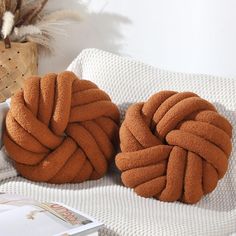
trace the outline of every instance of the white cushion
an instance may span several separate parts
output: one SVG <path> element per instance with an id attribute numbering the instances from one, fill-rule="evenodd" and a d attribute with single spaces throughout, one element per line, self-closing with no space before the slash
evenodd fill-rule
<path id="1" fill-rule="evenodd" d="M 216 190 L 205 197 L 197 205 L 188 205 L 180 203 L 166 203 L 151 199 L 146 199 L 138 196 L 130 189 L 122 186 L 119 175 L 112 173 L 100 180 L 87 182 L 79 184 L 51 185 L 31 182 L 19 177 L 3 181 L 0 185 L 0 191 L 6 191 L 21 194 L 45 201 L 59 201 L 82 210 L 103 222 L 107 225 L 102 231 L 102 235 L 224 235 L 233 235 L 236 230 L 236 175 L 235 130 L 233 136 L 233 150 L 230 160 L 229 170 L 224 179 L 220 181 Z M 204 98 L 214 103 L 220 112 L 227 116 L 235 128 L 236 124 L 235 114 L 236 106 L 234 101 L 235 97 L 235 80 L 201 75 L 192 75 L 170 72 L 154 68 L 136 61 L 120 57 L 109 53 L 94 49 L 86 49 L 72 63 L 68 69 L 73 71 L 83 79 L 91 80 L 108 93 L 114 102 L 118 104 L 123 115 L 130 103 L 145 100 L 152 94 L 161 90 L 194 91 Z"/>
<path id="2" fill-rule="evenodd" d="M 131 59 L 122 57 L 103 51 L 96 49 L 84 49 L 79 55 L 70 65 L 68 69 L 74 72 L 83 79 L 90 80 L 97 84 L 100 88 L 105 90 L 111 97 L 113 101 L 120 106 L 120 110 L 123 118 L 127 108 L 131 103 L 143 101 L 147 100 L 153 94 L 161 90 L 192 91 L 212 102 L 218 107 L 220 112 L 231 112 L 236 111 L 235 93 L 236 91 L 236 80 L 228 78 L 222 78 L 213 76 L 194 74 L 177 73 L 159 69 Z"/>

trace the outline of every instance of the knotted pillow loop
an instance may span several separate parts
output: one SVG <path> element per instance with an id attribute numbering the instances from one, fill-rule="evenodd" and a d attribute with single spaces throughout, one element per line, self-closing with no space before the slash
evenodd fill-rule
<path id="1" fill-rule="evenodd" d="M 178 200 L 188 203 L 195 203 L 200 200 L 202 196 L 213 191 L 217 184 L 218 180 L 222 178 L 226 172 L 228 163 L 228 158 L 232 149 L 231 145 L 232 127 L 228 120 L 219 114 L 211 103 L 190 92 L 183 92 L 179 93 L 172 91 L 163 91 L 154 95 L 146 102 L 132 105 L 128 110 L 120 131 L 121 153 L 116 156 L 116 164 L 122 173 L 121 177 L 124 185 L 134 189 L 137 194 L 146 197 L 152 197 L 164 201 L 174 201 Z"/>
<path id="2" fill-rule="evenodd" d="M 107 170 L 109 160 L 114 156 L 117 139 L 119 120 L 119 112 L 117 106 L 111 102 L 109 96 L 90 81 L 82 80 L 78 79 L 72 72 L 65 72 L 58 74 L 49 74 L 42 78 L 38 77 L 32 77 L 26 80 L 24 90 L 17 93 L 12 97 L 11 106 L 6 118 L 6 129 L 4 135 L 4 141 L 6 149 L 10 157 L 14 162 L 16 168 L 21 175 L 31 180 L 55 183 L 81 182 L 91 179 L 97 179 L 103 176 Z"/>

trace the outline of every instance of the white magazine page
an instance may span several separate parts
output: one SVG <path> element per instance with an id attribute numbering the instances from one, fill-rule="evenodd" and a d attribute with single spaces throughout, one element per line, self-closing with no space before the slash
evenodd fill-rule
<path id="1" fill-rule="evenodd" d="M 18 196 L 5 194 L 0 194 L 0 235 L 4 235 L 13 236 L 17 235 L 32 236 L 30 235 L 38 236 L 45 235 L 43 236 L 62 235 L 81 235 L 78 233 L 86 232 L 91 233 L 97 231 L 102 225 L 102 224 L 81 212 L 60 203 L 40 203 L 36 201 Z"/>

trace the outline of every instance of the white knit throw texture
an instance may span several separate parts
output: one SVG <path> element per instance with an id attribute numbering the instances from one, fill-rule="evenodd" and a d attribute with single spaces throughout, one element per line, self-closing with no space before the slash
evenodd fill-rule
<path id="1" fill-rule="evenodd" d="M 16 176 L 17 174 L 17 173 L 8 157 L 7 156 L 5 149 L 2 142 L 2 137 L 4 125 L 5 119 L 6 114 L 9 109 L 9 101 L 2 103 L 0 103 L 0 142 L 0 181 L 4 179 L 10 178 Z"/>
<path id="2" fill-rule="evenodd" d="M 236 125 L 235 80 L 210 76 L 176 73 L 154 68 L 139 62 L 95 49 L 86 49 L 72 63 L 68 69 L 73 71 L 83 79 L 91 80 L 108 93 L 114 102 L 118 104 L 123 118 L 127 107 L 134 102 L 144 101 L 153 94 L 161 90 L 192 91 L 215 104 L 219 112 L 229 119 L 234 128 L 233 135 L 233 150 L 229 162 L 229 170 L 223 179 L 219 181 L 218 185 L 214 192 L 206 196 L 198 203 L 194 205 L 189 205 L 181 203 L 167 203 L 152 199 L 148 199 L 137 196 L 132 190 L 122 185 L 119 174 L 112 172 L 100 180 L 94 181 L 89 181 L 79 184 L 73 184 L 55 185 L 28 181 L 20 177 L 5 180 L 0 183 L 0 191 L 20 194 L 43 201 L 59 201 L 79 209 L 105 223 L 105 227 L 101 231 L 101 235 L 127 236 L 140 235 L 207 235 L 236 235 L 236 172 L 235 131 Z"/>

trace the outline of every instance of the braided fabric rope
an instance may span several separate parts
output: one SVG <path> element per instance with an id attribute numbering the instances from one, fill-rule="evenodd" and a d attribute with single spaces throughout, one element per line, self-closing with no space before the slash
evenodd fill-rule
<path id="1" fill-rule="evenodd" d="M 6 131 L 4 134 L 4 141 L 6 149 L 10 157 L 14 162 L 16 168 L 21 175 L 31 180 L 55 183 L 80 182 L 91 179 L 97 179 L 101 177 L 106 173 L 109 161 L 115 154 L 115 147 L 119 126 L 119 112 L 117 106 L 111 102 L 109 96 L 90 81 L 80 80 L 71 72 L 64 72 L 59 74 L 49 74 L 42 78 L 38 77 L 32 77 L 27 80 L 23 91 L 19 92 L 12 97 L 11 106 L 6 118 Z"/>
<path id="2" fill-rule="evenodd" d="M 202 196 L 211 192 L 215 189 L 218 180 L 222 178 L 226 172 L 228 163 L 228 158 L 231 152 L 232 147 L 231 145 L 232 127 L 228 120 L 219 114 L 211 103 L 190 92 L 183 92 L 179 93 L 172 91 L 162 91 L 152 96 L 147 102 L 134 104 L 128 110 L 120 131 L 121 148 L 122 152 L 116 156 L 116 165 L 122 172 L 122 180 L 125 185 L 134 189 L 136 193 L 144 197 L 152 197 L 164 201 L 174 201 L 178 200 L 188 203 L 195 203 L 200 200 Z"/>

